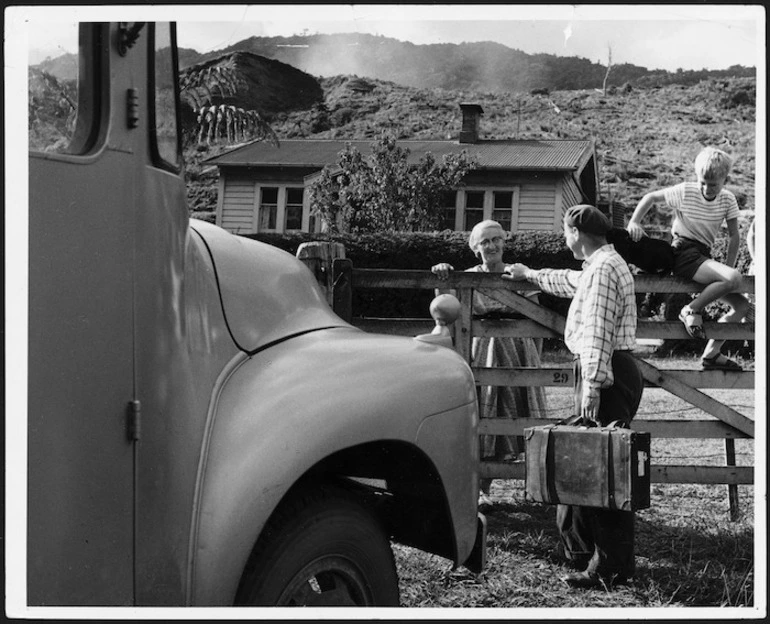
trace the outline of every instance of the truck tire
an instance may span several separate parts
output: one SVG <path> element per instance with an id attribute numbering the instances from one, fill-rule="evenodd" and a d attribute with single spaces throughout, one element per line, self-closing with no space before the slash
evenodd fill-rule
<path id="1" fill-rule="evenodd" d="M 235 604 L 255 606 L 399 606 L 398 580 L 392 551 L 387 536 L 377 519 L 340 488 L 321 485 L 316 491 L 295 497 L 271 518 L 252 553 L 237 592 Z"/>

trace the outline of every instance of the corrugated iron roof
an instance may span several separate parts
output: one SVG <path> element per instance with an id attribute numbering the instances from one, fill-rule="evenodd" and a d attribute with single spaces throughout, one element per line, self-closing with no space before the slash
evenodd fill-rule
<path id="1" fill-rule="evenodd" d="M 410 150 L 409 162 L 417 162 L 428 152 L 439 158 L 446 154 L 458 153 L 464 150 L 476 157 L 479 167 L 487 169 L 526 170 L 578 170 L 593 154 L 593 143 L 589 141 L 563 140 L 492 140 L 473 143 L 460 143 L 456 141 L 426 141 L 404 140 L 397 144 Z M 349 143 L 365 154 L 370 153 L 372 140 L 291 139 L 281 141 L 279 148 L 262 141 L 243 146 L 205 161 L 209 164 L 233 167 L 259 166 L 318 167 L 336 163 L 338 153 Z"/>

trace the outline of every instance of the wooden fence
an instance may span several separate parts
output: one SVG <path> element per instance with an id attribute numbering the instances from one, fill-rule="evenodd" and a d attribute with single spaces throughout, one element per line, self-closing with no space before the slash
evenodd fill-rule
<path id="1" fill-rule="evenodd" d="M 505 337 L 556 338 L 563 337 L 565 318 L 518 293 L 538 289 L 527 282 L 506 280 L 498 275 L 457 271 L 446 280 L 440 280 L 430 272 L 377 269 L 355 269 L 348 260 L 338 259 L 333 262 L 330 301 L 339 315 L 365 331 L 412 336 L 430 332 L 434 325 L 430 319 L 391 319 L 351 318 L 352 289 L 455 289 L 461 304 L 460 316 L 454 326 L 455 349 L 471 364 L 471 344 L 474 336 Z M 735 438 L 754 438 L 754 420 L 702 392 L 703 388 L 754 389 L 754 371 L 663 370 L 638 357 L 638 362 L 647 386 L 662 388 L 705 413 L 709 417 L 700 419 L 668 418 L 635 419 L 635 430 L 650 432 L 652 438 L 724 439 L 724 465 L 652 465 L 650 480 L 654 483 L 726 484 L 731 518 L 736 519 L 738 515 L 737 485 L 754 485 L 754 466 L 736 466 Z M 478 385 L 573 387 L 573 368 L 495 368 L 471 367 Z M 701 285 L 676 277 L 635 276 L 636 293 L 693 293 L 701 290 Z M 473 290 L 477 289 L 527 318 L 506 320 L 475 320 L 471 308 Z M 554 419 L 515 418 L 511 419 L 481 419 L 479 434 L 521 435 L 525 427 L 553 423 Z M 680 321 L 640 320 L 637 329 L 637 339 L 690 339 Z M 705 330 L 710 338 L 732 340 L 754 340 L 754 324 L 705 322 Z M 481 477 L 507 479 L 524 479 L 524 463 L 483 461 L 481 467 Z M 745 277 L 745 292 L 754 293 L 754 277 Z"/>

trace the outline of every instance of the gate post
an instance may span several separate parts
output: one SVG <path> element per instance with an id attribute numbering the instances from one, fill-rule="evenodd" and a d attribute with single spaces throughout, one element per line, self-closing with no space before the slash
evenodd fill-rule
<path id="1" fill-rule="evenodd" d="M 301 243 L 296 252 L 296 257 L 300 260 L 309 268 L 316 278 L 324 293 L 328 304 L 333 306 L 333 261 L 338 258 L 345 258 L 345 251 L 343 243 L 319 241 Z"/>
<path id="2" fill-rule="evenodd" d="M 728 495 L 729 511 L 731 521 L 737 521 L 739 516 L 739 511 L 738 488 L 737 484 L 728 484 Z M 735 445 L 735 440 L 732 438 L 725 438 L 725 465 L 730 466 L 736 466 Z"/>
<path id="3" fill-rule="evenodd" d="M 455 322 L 454 329 L 454 340 L 455 348 L 464 359 L 470 364 L 472 361 L 472 335 L 471 331 L 472 317 L 473 288 L 458 288 L 456 292 L 461 305 L 459 319 Z"/>

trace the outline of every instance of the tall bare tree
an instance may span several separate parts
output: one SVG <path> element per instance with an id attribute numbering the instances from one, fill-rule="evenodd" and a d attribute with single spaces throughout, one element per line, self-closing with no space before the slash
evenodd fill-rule
<path id="1" fill-rule="evenodd" d="M 603 93 L 606 97 L 607 93 L 607 84 L 608 80 L 612 67 L 612 48 L 610 44 L 608 44 L 608 58 L 607 67 L 603 82 Z"/>

